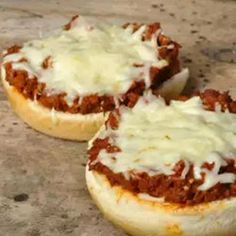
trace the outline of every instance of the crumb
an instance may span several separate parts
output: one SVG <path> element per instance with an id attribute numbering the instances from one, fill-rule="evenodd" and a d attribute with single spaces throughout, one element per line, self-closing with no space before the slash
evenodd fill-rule
<path id="1" fill-rule="evenodd" d="M 192 63 L 192 59 L 188 58 L 183 58 L 183 62 L 186 63 Z"/>
<path id="2" fill-rule="evenodd" d="M 191 30 L 192 35 L 193 34 L 198 33 L 198 31 L 196 30 Z"/>
<path id="3" fill-rule="evenodd" d="M 152 4 L 152 8 L 158 8 L 158 5 L 156 4 Z"/>
<path id="4" fill-rule="evenodd" d="M 14 197 L 14 201 L 19 202 L 27 201 L 29 197 L 28 194 L 23 193 L 21 194 L 15 195 Z"/>
<path id="5" fill-rule="evenodd" d="M 199 39 L 206 40 L 208 39 L 204 36 L 200 35 L 199 38 Z"/>
<path id="6" fill-rule="evenodd" d="M 65 212 L 64 214 L 61 214 L 61 218 L 66 219 L 68 218 L 68 216 Z"/>

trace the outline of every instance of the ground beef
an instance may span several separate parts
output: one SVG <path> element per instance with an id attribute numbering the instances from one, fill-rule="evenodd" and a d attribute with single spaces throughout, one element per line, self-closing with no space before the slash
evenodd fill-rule
<path id="1" fill-rule="evenodd" d="M 191 96 L 200 96 L 206 110 L 213 111 L 219 109 L 222 111 L 227 111 L 227 110 L 232 113 L 236 113 L 236 101 L 233 100 L 229 94 L 229 92 L 228 91 L 224 92 L 220 92 L 212 89 L 208 89 L 202 92 L 196 92 Z M 187 96 L 183 96 L 183 95 L 179 97 L 180 98 L 178 99 L 183 101 L 189 99 L 189 97 Z"/>
<path id="2" fill-rule="evenodd" d="M 232 196 L 236 196 L 236 182 L 229 184 L 225 184 L 219 183 L 206 191 L 199 191 L 198 188 L 204 181 L 204 176 L 199 180 L 194 179 L 193 171 L 193 167 L 192 165 L 184 180 L 180 177 L 185 165 L 183 161 L 178 162 L 174 168 L 175 174 L 169 176 L 162 174 L 150 176 L 145 172 L 137 174 L 138 173 L 130 173 L 130 178 L 128 181 L 122 173 L 115 173 L 110 169 L 97 160 L 98 155 L 101 150 L 105 149 L 110 153 L 122 151 L 116 146 L 110 144 L 108 138 L 100 139 L 99 138 L 94 141 L 92 148 L 88 151 L 89 161 L 89 169 L 104 174 L 108 179 L 112 186 L 118 185 L 136 194 L 141 193 L 146 193 L 154 197 L 164 197 L 165 201 L 168 202 L 189 205 L 193 205 L 201 203 L 224 199 Z M 220 103 L 223 110 L 229 109 L 232 113 L 236 113 L 235 106 L 236 103 L 231 98 L 228 93 L 220 93 L 214 90 L 207 90 L 204 92 L 198 94 L 201 98 L 207 110 L 214 110 L 216 105 Z M 118 129 L 119 123 L 119 110 L 117 109 L 110 113 L 108 120 L 106 122 L 106 126 L 114 129 Z M 226 159 L 227 163 L 228 164 L 220 169 L 220 174 L 225 173 L 236 173 L 236 168 L 234 160 L 230 159 Z M 201 166 L 210 170 L 214 167 L 214 164 L 205 163 Z M 188 97 L 181 97 L 180 100 L 186 100 Z"/>
<path id="3" fill-rule="evenodd" d="M 219 107 L 222 111 L 226 111 L 227 110 L 232 113 L 236 113 L 236 101 L 233 101 L 233 100 L 229 94 L 229 92 L 220 93 L 220 92 L 213 90 L 207 90 L 202 93 L 199 94 L 202 100 L 204 105 L 205 105 L 206 109 L 213 111 Z"/>
<path id="4" fill-rule="evenodd" d="M 114 97 L 107 95 L 100 96 L 96 94 L 92 94 L 84 97 L 80 100 L 79 94 L 74 100 L 72 105 L 68 105 L 65 98 L 67 94 L 65 93 L 50 95 L 46 93 L 46 84 L 38 82 L 38 78 L 34 77 L 33 79 L 29 77 L 27 72 L 22 70 L 13 70 L 11 62 L 4 64 L 6 71 L 6 79 L 10 85 L 14 86 L 24 97 L 32 100 L 36 99 L 40 104 L 50 109 L 54 108 L 56 110 L 75 114 L 76 113 L 86 114 L 93 113 L 105 112 L 113 110 L 116 105 Z M 166 36 L 160 34 L 157 40 L 157 44 L 164 47 L 159 49 L 159 58 L 166 59 L 169 63 L 169 65 L 161 69 L 153 68 L 150 69 L 151 85 L 152 83 L 151 90 L 156 91 L 161 84 L 180 71 L 178 56 L 180 45 L 170 39 Z M 131 107 L 135 104 L 138 99 L 143 93 L 145 89 L 144 81 L 134 81 L 130 88 L 126 93 L 121 95 L 118 100 L 118 103 Z M 143 40 L 150 40 L 151 36 L 158 30 L 161 28 L 159 23 L 149 24 L 143 35 Z M 53 67 L 52 59 L 49 55 L 42 63 L 42 68 L 47 69 Z M 4 56 L 11 54 L 18 53 L 22 47 L 16 45 L 8 49 Z M 75 16 L 64 28 L 65 30 L 69 30 L 78 16 Z M 143 25 L 134 23 L 133 24 L 127 24 L 123 26 L 124 28 L 130 25 L 134 28 L 134 32 Z M 168 50 L 167 45 L 173 45 Z M 23 60 L 27 62 L 26 58 L 22 58 L 21 61 Z M 136 66 L 143 66 L 141 65 L 133 65 Z"/>
<path id="5" fill-rule="evenodd" d="M 79 15 L 74 15 L 76 16 L 73 16 L 68 24 L 64 25 L 64 30 L 66 30 L 66 31 L 70 30 L 73 24 L 79 17 Z"/>

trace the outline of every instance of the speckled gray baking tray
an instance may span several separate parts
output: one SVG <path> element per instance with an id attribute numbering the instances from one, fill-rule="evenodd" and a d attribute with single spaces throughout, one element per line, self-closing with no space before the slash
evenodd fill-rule
<path id="1" fill-rule="evenodd" d="M 12 111 L 0 85 L 0 236 L 61 236 L 65 235 L 82 236 L 120 236 L 125 235 L 104 219 L 91 200 L 86 188 L 84 174 L 86 159 L 86 143 L 71 142 L 52 138 L 36 132 L 23 123 Z M 224 0 L 145 0 L 119 0 L 114 1 L 104 0 L 91 1 L 73 0 L 0 0 L 0 50 L 14 43 L 19 43 L 43 35 L 65 23 L 73 15 L 80 13 L 95 20 L 100 19 L 117 23 L 132 21 L 141 21 L 145 22 L 158 21 L 162 22 L 165 33 L 182 44 L 183 48 L 181 58 L 183 62 L 191 71 L 191 82 L 188 86 L 187 90 L 198 88 L 211 87 L 223 90 L 229 89 L 236 96 L 236 71 L 234 50 L 236 46 L 236 1 Z"/>

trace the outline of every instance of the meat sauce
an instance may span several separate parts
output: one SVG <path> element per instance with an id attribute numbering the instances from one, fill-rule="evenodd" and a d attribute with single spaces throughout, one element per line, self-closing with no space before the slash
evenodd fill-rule
<path id="1" fill-rule="evenodd" d="M 204 176 L 200 179 L 194 179 L 193 168 L 192 165 L 184 179 L 181 178 L 181 174 L 185 166 L 184 161 L 181 161 L 176 164 L 174 168 L 174 174 L 168 176 L 163 174 L 159 174 L 154 176 L 149 176 L 146 172 L 140 173 L 131 173 L 129 180 L 121 173 L 115 173 L 110 169 L 97 160 L 98 155 L 101 150 L 105 149 L 110 153 L 122 151 L 118 148 L 120 147 L 110 145 L 108 137 L 103 139 L 96 139 L 93 144 L 92 148 L 88 151 L 89 159 L 89 169 L 105 175 L 112 186 L 119 185 L 135 194 L 142 193 L 146 193 L 154 197 L 163 198 L 167 202 L 189 205 L 191 205 L 218 200 L 221 200 L 232 196 L 236 196 L 236 182 L 229 184 L 225 184 L 219 183 L 204 192 L 197 189 L 204 181 Z M 236 101 L 232 100 L 228 93 L 220 93 L 214 90 L 206 90 L 205 92 L 196 94 L 196 95 L 201 97 L 206 110 L 214 111 L 216 106 L 220 104 L 223 112 L 224 111 L 228 110 L 233 113 L 236 113 Z M 116 130 L 119 126 L 119 110 L 116 110 L 111 113 L 106 123 L 106 126 Z M 236 174 L 236 167 L 233 159 L 226 159 L 227 165 L 220 168 L 220 174 L 225 173 L 232 173 Z M 206 162 L 201 166 L 210 170 L 214 167 L 214 163 L 212 164 Z M 180 100 L 184 100 L 189 99 L 186 97 L 180 97 Z"/>

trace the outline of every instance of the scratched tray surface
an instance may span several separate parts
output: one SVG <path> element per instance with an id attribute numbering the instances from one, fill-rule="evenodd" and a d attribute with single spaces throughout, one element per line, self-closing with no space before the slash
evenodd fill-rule
<path id="1" fill-rule="evenodd" d="M 114 227 L 103 218 L 91 200 L 86 188 L 84 174 L 86 159 L 86 143 L 71 142 L 52 138 L 36 132 L 23 123 L 12 111 L 0 85 L 0 231 L 0 235 L 8 236 L 72 235 L 91 236 L 95 235 L 124 236 L 125 234 Z M 181 60 L 191 70 L 191 81 L 187 87 L 186 92 L 200 88 L 211 87 L 223 90 L 230 89 L 232 94 L 236 95 L 235 69 L 236 25 L 236 2 L 228 0 L 182 1 L 170 0 L 166 1 L 118 0 L 83 1 L 77 0 L 64 1 L 60 0 L 41 1 L 33 0 L 0 0 L 0 50 L 17 42 L 18 43 L 44 35 L 64 24 L 72 16 L 79 12 L 94 21 L 98 19 L 118 23 L 131 22 L 135 21 L 144 22 L 161 21 L 165 33 L 183 45 Z"/>

